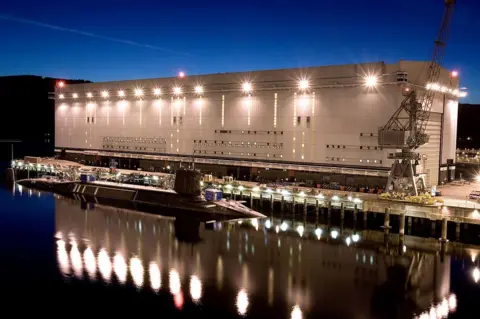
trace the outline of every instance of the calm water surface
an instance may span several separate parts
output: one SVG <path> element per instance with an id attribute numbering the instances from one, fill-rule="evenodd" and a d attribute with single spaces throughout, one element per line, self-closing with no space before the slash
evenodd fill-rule
<path id="1" fill-rule="evenodd" d="M 17 187 L 14 191 L 1 188 L 0 193 L 0 239 L 2 291 L 1 303 L 4 310 L 14 311 L 15 316 L 29 314 L 55 317 L 144 314 L 164 318 L 176 317 L 269 318 L 477 318 L 477 304 L 480 297 L 480 272 L 474 271 L 478 261 L 475 248 L 460 249 L 453 255 L 444 255 L 429 248 L 433 242 L 423 238 L 406 236 L 405 247 L 394 242 L 385 245 L 382 232 L 360 232 L 356 238 L 322 228 L 322 234 L 300 229 L 275 231 L 275 220 L 268 230 L 264 221 L 254 222 L 248 221 L 217 224 L 209 224 L 205 227 L 195 223 L 96 204 L 86 203 L 50 194 L 23 189 Z"/>

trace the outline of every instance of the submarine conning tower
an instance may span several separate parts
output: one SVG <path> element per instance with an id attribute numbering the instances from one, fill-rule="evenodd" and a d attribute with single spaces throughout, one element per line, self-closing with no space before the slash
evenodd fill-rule
<path id="1" fill-rule="evenodd" d="M 191 169 L 186 169 L 182 168 L 176 171 L 174 189 L 178 194 L 188 196 L 197 196 L 201 195 L 201 188 L 200 184 L 201 180 L 201 174 L 199 170 Z"/>

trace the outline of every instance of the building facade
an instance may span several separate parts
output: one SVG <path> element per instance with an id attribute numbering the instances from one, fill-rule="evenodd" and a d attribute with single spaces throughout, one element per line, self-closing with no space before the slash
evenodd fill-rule
<path id="1" fill-rule="evenodd" d="M 395 150 L 381 149 L 378 145 L 378 128 L 385 124 L 400 105 L 406 92 L 414 86 L 425 87 L 427 83 L 423 75 L 428 64 L 424 62 L 402 61 L 395 64 L 376 63 L 205 75 L 181 77 L 69 85 L 56 91 L 55 140 L 56 151 L 77 157 L 108 158 L 135 160 L 138 166 L 145 168 L 146 162 L 151 167 L 159 163 L 189 161 L 193 155 L 198 166 L 219 175 L 229 175 L 228 167 L 236 167 L 247 175 L 268 174 L 265 170 L 275 171 L 286 177 L 305 175 L 305 179 L 356 185 L 366 181 L 367 177 L 379 184 L 386 180 L 391 163 L 387 156 Z M 434 185 L 445 179 L 445 170 L 454 169 L 458 104 L 458 81 L 442 68 L 439 83 L 439 91 L 436 95 L 427 129 L 431 141 L 418 150 L 425 156 L 421 164 L 428 184 Z"/>

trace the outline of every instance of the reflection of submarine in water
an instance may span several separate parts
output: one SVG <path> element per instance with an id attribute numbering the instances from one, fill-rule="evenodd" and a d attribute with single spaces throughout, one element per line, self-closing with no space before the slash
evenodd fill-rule
<path id="1" fill-rule="evenodd" d="M 121 204 L 131 203 L 135 206 L 150 206 L 162 208 L 161 214 L 168 214 L 180 211 L 215 216 L 221 215 L 235 217 L 263 217 L 265 216 L 245 206 L 237 201 L 221 199 L 210 201 L 206 200 L 202 195 L 202 191 L 200 185 L 201 174 L 198 170 L 190 169 L 179 169 L 175 176 L 174 190 L 143 186 L 123 184 L 119 184 L 112 182 L 95 181 L 85 182 L 64 182 L 53 179 L 44 179 L 46 178 L 19 180 L 19 184 L 27 187 L 49 191 L 77 198 L 86 201 L 89 199 L 95 200 L 96 202 L 103 201 L 107 204 L 114 204 L 111 202 L 123 203 Z"/>

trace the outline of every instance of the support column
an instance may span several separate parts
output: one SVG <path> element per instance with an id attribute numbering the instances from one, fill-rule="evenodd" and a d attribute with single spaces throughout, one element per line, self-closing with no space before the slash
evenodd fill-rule
<path id="1" fill-rule="evenodd" d="M 260 192 L 260 203 L 259 204 L 260 208 L 263 208 L 263 194 L 264 193 Z"/>
<path id="2" fill-rule="evenodd" d="M 354 205 L 353 218 L 354 222 L 358 221 L 357 220 L 358 209 L 357 204 Z"/>
<path id="3" fill-rule="evenodd" d="M 253 194 L 251 190 L 250 193 L 250 208 L 253 208 Z"/>
<path id="4" fill-rule="evenodd" d="M 431 220 L 431 233 L 433 237 L 435 237 L 436 229 L 436 220 Z"/>
<path id="5" fill-rule="evenodd" d="M 458 221 L 456 224 L 456 240 L 459 241 L 460 239 L 460 231 L 461 229 L 460 224 Z"/>
<path id="6" fill-rule="evenodd" d="M 341 203 L 341 219 L 343 222 L 345 215 L 345 210 L 344 203 Z"/>
<path id="7" fill-rule="evenodd" d="M 332 209 L 331 205 L 332 207 L 331 202 L 330 200 L 328 203 L 327 213 L 327 217 L 329 221 L 331 218 L 331 209 Z"/>
<path id="8" fill-rule="evenodd" d="M 304 202 L 304 214 L 306 217 L 307 213 L 307 200 L 305 197 Z"/>
<path id="9" fill-rule="evenodd" d="M 399 223 L 399 234 L 400 236 L 404 236 L 405 234 L 405 214 L 403 213 L 398 217 L 400 218 Z M 403 248 L 403 245 L 402 246 Z"/>
<path id="10" fill-rule="evenodd" d="M 281 213 L 283 214 L 284 212 L 285 198 L 282 194 L 281 201 Z"/>
<path id="11" fill-rule="evenodd" d="M 447 240 L 447 229 L 448 223 L 447 218 L 443 218 L 442 223 L 441 240 L 441 241 L 446 242 Z"/>
<path id="12" fill-rule="evenodd" d="M 412 217 L 408 217 L 408 234 L 411 234 L 412 230 Z"/>
<path id="13" fill-rule="evenodd" d="M 390 211 L 388 207 L 386 207 L 385 210 L 384 222 L 384 226 L 382 226 L 386 229 L 389 229 L 390 227 Z"/>
<path id="14" fill-rule="evenodd" d="M 363 213 L 363 226 L 365 230 L 367 227 L 367 221 L 368 215 L 366 210 L 364 210 Z"/>
<path id="15" fill-rule="evenodd" d="M 317 198 L 316 202 L 315 209 L 316 222 L 315 223 L 316 228 L 318 227 L 319 215 L 319 202 Z"/>
<path id="16" fill-rule="evenodd" d="M 295 207 L 296 209 L 295 204 L 296 206 L 295 196 L 292 196 L 292 208 L 293 214 L 294 216 L 296 212 Z"/>
<path id="17" fill-rule="evenodd" d="M 271 194 L 270 199 L 270 207 L 272 214 L 274 210 L 274 201 L 273 194 Z"/>

